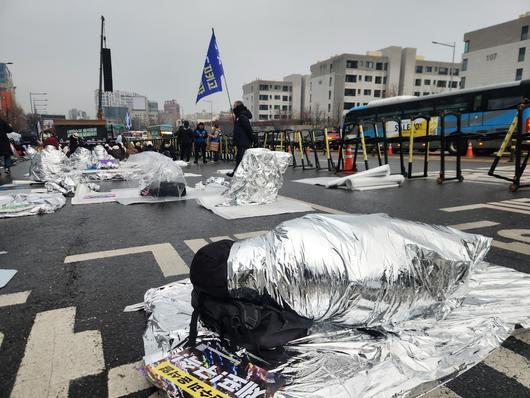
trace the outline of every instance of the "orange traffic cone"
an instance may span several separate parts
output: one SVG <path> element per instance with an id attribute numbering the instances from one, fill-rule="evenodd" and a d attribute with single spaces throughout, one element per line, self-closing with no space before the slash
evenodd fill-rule
<path id="1" fill-rule="evenodd" d="M 347 145 L 346 150 L 344 165 L 344 171 L 354 171 L 353 162 L 352 148 L 351 145 Z"/>
<path id="2" fill-rule="evenodd" d="M 393 155 L 393 150 L 391 142 L 388 146 L 387 151 L 387 155 L 389 156 Z"/>
<path id="3" fill-rule="evenodd" d="M 470 142 L 469 140 L 466 154 L 467 159 L 468 158 L 473 158 L 474 156 L 472 146 L 471 140 Z"/>

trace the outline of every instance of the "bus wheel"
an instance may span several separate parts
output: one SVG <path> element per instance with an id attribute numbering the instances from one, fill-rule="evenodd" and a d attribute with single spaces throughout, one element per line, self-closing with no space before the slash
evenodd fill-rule
<path id="1" fill-rule="evenodd" d="M 519 184 L 517 183 L 512 183 L 509 188 L 510 190 L 510 192 L 516 192 L 518 190 L 519 186 Z"/>

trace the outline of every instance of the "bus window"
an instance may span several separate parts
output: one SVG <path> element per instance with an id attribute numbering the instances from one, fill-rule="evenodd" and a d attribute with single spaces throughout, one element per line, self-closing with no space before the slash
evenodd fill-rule
<path id="1" fill-rule="evenodd" d="M 510 108 L 514 108 L 522 102 L 520 96 L 517 96 L 513 97 L 497 98 L 488 100 L 487 105 L 487 109 L 488 111 L 499 110 Z"/>
<path id="2" fill-rule="evenodd" d="M 482 95 L 477 95 L 474 97 L 473 106 L 473 111 L 475 112 L 480 110 L 481 109 L 482 99 Z"/>

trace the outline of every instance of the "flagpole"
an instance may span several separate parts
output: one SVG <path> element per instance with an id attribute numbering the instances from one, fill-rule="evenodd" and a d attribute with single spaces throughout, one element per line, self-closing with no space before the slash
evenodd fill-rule
<path id="1" fill-rule="evenodd" d="M 232 102 L 230 96 L 227 82 L 226 77 L 226 73 L 224 70 L 224 66 L 223 68 L 223 78 L 225 85 L 226 90 L 229 103 L 229 110 L 232 110 Z M 215 34 L 213 26 L 212 28 L 212 33 L 215 38 Z"/>

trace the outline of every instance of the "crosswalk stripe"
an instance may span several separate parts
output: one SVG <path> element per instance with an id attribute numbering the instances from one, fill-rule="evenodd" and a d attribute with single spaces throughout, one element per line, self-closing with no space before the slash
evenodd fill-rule
<path id="1" fill-rule="evenodd" d="M 27 299 L 29 296 L 31 292 L 29 289 L 28 291 L 26 291 L 15 293 L 0 295 L 0 307 L 4 307 L 14 305 L 22 304 L 26 303 Z"/>
<path id="2" fill-rule="evenodd" d="M 497 349 L 483 361 L 483 363 L 513 379 L 528 388 L 530 388 L 530 361 L 523 356 L 501 346 Z"/>
<path id="3" fill-rule="evenodd" d="M 525 343 L 530 345 L 530 329 L 525 329 L 521 331 L 515 331 L 513 335 L 512 336 L 517 339 Z"/>
<path id="4" fill-rule="evenodd" d="M 217 237 L 212 237 L 209 239 L 213 242 L 217 242 L 223 240 L 233 240 L 228 236 L 215 236 Z"/>
<path id="5" fill-rule="evenodd" d="M 433 390 L 422 396 L 424 398 L 461 398 L 461 396 L 456 393 L 449 388 L 443 385 Z"/>
<path id="6" fill-rule="evenodd" d="M 149 245 L 102 251 L 80 254 L 65 257 L 64 263 L 70 263 L 94 260 L 97 259 L 128 255 L 148 252 L 152 252 L 158 265 L 165 277 L 187 274 L 189 270 L 184 261 L 170 243 L 164 243 L 158 244 Z"/>
<path id="7" fill-rule="evenodd" d="M 527 255 L 530 255 L 530 245 L 520 242 L 508 242 L 510 243 L 493 240 L 492 242 L 492 246 L 498 248 L 502 249 L 516 252 Z"/>
<path id="8" fill-rule="evenodd" d="M 476 229 L 494 226 L 499 224 L 500 223 L 490 221 L 488 220 L 483 220 L 481 221 L 464 223 L 460 224 L 452 225 L 450 227 L 463 231 L 467 230 Z"/>
<path id="9" fill-rule="evenodd" d="M 0 334 L 0 349 L 1 347 L 3 342 L 4 336 L 4 335 L 1 331 Z"/>
<path id="10" fill-rule="evenodd" d="M 209 243 L 204 239 L 193 239 L 191 240 L 185 240 L 184 243 L 195 253 L 196 253 L 203 247 Z"/>
<path id="11" fill-rule="evenodd" d="M 234 234 L 234 238 L 235 237 L 238 239 L 242 239 L 251 238 L 265 233 L 269 231 L 254 231 L 252 232 L 244 233 Z"/>
<path id="12" fill-rule="evenodd" d="M 108 373 L 108 398 L 117 398 L 147 389 L 153 386 L 148 382 L 147 378 L 142 375 L 138 369 L 143 366 L 143 361 L 138 361 L 138 362 L 127 364 L 110 369 Z"/>

